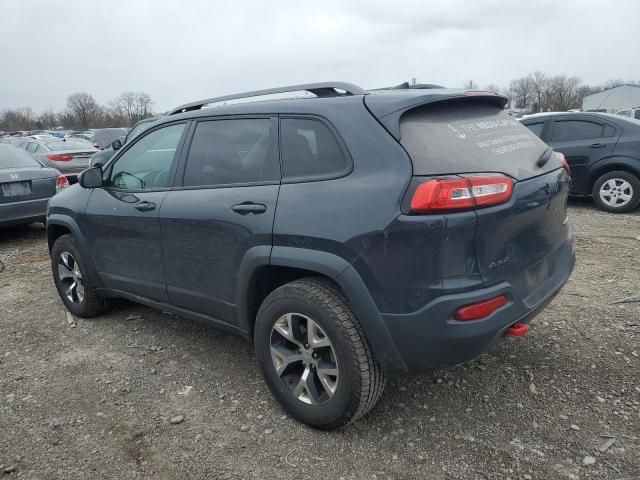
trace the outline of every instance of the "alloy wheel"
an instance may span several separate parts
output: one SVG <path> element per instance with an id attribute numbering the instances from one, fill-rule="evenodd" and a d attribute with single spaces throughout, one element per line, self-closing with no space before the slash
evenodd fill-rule
<path id="1" fill-rule="evenodd" d="M 73 256 L 68 252 L 63 252 L 58 256 L 57 269 L 58 276 L 63 294 L 70 302 L 77 304 L 82 303 L 85 293 L 83 280 L 79 265 Z"/>
<path id="2" fill-rule="evenodd" d="M 624 207 L 630 202 L 633 197 L 633 188 L 630 183 L 623 179 L 617 178 L 611 178 L 603 183 L 599 191 L 600 199 L 606 204 L 612 207 L 617 208 Z"/>
<path id="3" fill-rule="evenodd" d="M 294 396 L 302 402 L 311 405 L 321 405 L 331 400 L 337 390 L 339 374 L 337 359 L 332 342 L 320 326 L 308 316 L 297 313 L 288 313 L 278 318 L 273 326 L 270 341 L 271 355 L 273 366 L 277 374 L 288 387 Z"/>

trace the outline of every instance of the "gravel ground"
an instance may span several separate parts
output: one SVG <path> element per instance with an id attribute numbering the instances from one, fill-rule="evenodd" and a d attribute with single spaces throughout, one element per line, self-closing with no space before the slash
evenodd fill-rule
<path id="1" fill-rule="evenodd" d="M 639 479 L 640 471 L 640 303 L 610 304 L 616 300 L 640 294 L 640 211 L 625 216 L 600 213 L 588 202 L 571 202 L 570 217 L 577 236 L 578 262 L 575 272 L 561 294 L 536 319 L 527 337 L 506 339 L 475 362 L 434 374 L 391 379 L 379 405 L 363 420 L 336 433 L 314 431 L 288 418 L 270 395 L 260 375 L 250 346 L 240 339 L 207 327 L 126 302 L 119 302 L 107 315 L 71 325 L 52 284 L 44 230 L 36 225 L 0 232 L 0 259 L 6 266 L 0 277 L 0 478 L 59 479 L 93 478 L 352 479 Z"/>

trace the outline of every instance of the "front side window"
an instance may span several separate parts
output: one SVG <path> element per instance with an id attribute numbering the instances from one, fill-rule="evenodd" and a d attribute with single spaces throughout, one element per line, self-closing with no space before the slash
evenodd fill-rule
<path id="1" fill-rule="evenodd" d="M 171 167 L 176 157 L 176 151 L 186 124 L 177 124 L 158 129 L 141 138 L 117 159 L 110 172 L 108 184 L 116 188 L 136 190 L 163 188 L 169 187 Z"/>
<path id="2" fill-rule="evenodd" d="M 617 111 L 617 115 L 625 116 L 627 117 L 631 117 L 631 110 L 623 110 L 618 112 Z"/>
<path id="3" fill-rule="evenodd" d="M 281 120 L 281 154 L 284 178 L 289 179 L 339 175 L 346 172 L 349 165 L 334 136 L 325 124 L 317 120 L 297 118 L 286 118 Z"/>
<path id="4" fill-rule="evenodd" d="M 270 119 L 231 119 L 227 120 L 200 121 L 197 125 L 188 154 L 184 175 L 183 186 L 214 186 L 234 184 L 278 181 L 280 175 L 278 162 L 275 150 L 274 132 L 272 132 L 272 123 Z"/>
<path id="5" fill-rule="evenodd" d="M 552 141 L 572 141 L 586 139 L 593 139 L 600 138 L 603 133 L 603 127 L 601 124 L 592 122 L 584 121 L 568 120 L 566 121 L 557 121 L 554 126 Z"/>

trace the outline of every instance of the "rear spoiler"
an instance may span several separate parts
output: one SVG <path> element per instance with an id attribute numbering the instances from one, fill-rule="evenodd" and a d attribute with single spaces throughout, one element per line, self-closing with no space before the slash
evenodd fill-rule
<path id="1" fill-rule="evenodd" d="M 507 97 L 488 91 L 441 89 L 423 90 L 413 89 L 409 90 L 386 90 L 374 91 L 364 97 L 364 102 L 367 108 L 396 140 L 400 141 L 400 117 L 409 110 L 422 106 L 446 102 L 464 102 L 468 101 L 490 103 L 502 109 L 508 102 Z"/>

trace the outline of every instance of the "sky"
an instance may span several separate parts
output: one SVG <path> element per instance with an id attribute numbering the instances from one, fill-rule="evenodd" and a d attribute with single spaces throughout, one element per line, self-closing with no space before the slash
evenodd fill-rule
<path id="1" fill-rule="evenodd" d="M 163 0 L 0 0 L 0 109 L 29 106 L 36 111 L 64 109 L 67 95 L 79 91 L 89 92 L 103 105 L 127 90 L 144 91 L 152 96 L 157 112 L 194 100 L 243 91 L 318 81 L 343 80 L 368 88 L 392 86 L 417 77 L 418 81 L 458 88 L 471 79 L 482 88 L 492 84 L 506 86 L 511 80 L 534 71 L 575 76 L 590 84 L 604 83 L 608 79 L 639 80 L 640 0 L 449 0 L 357 1 Z"/>

